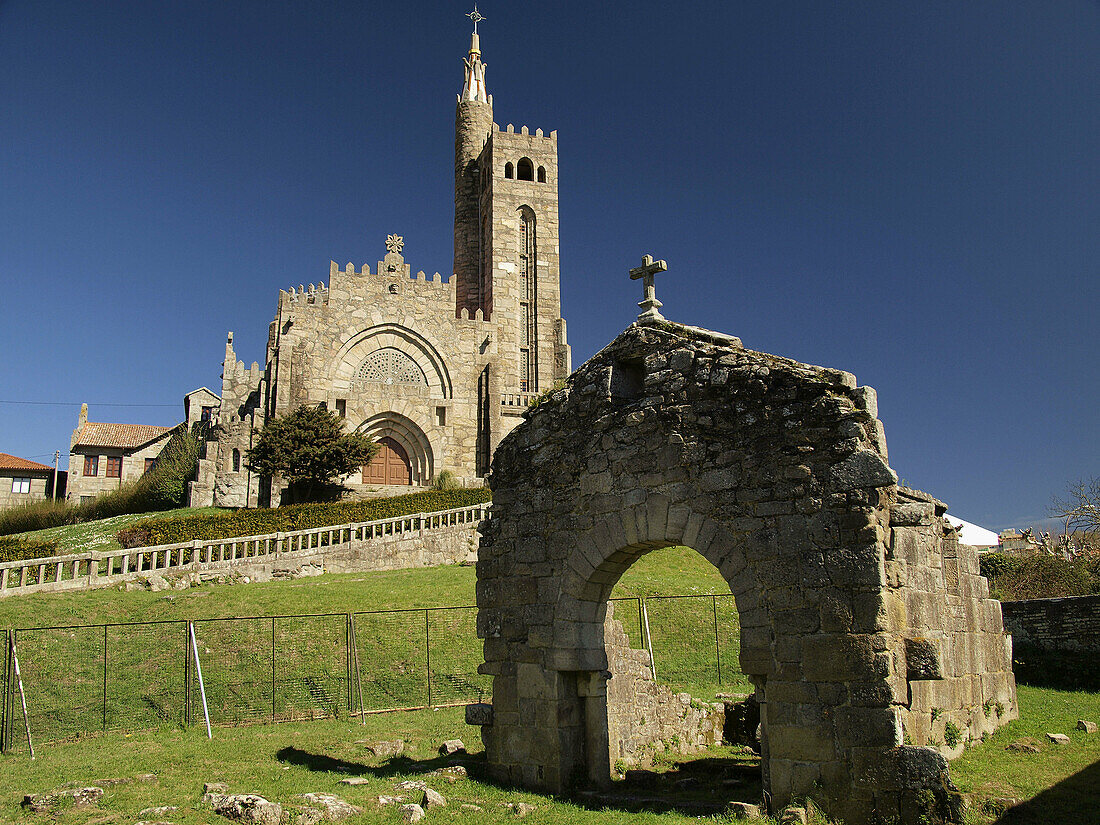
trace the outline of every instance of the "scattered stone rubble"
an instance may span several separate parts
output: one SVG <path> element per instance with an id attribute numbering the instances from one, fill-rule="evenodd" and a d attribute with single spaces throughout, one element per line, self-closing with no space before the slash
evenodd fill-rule
<path id="1" fill-rule="evenodd" d="M 366 752 L 378 758 L 385 759 L 392 758 L 400 755 L 404 752 L 405 744 L 404 740 L 396 739 L 398 740 L 378 741 L 371 741 L 361 740 L 356 744 L 364 744 Z"/>
<path id="2" fill-rule="evenodd" d="M 318 807 L 323 813 L 326 820 L 333 823 L 362 812 L 362 809 L 349 803 L 336 795 L 324 793 L 307 793 L 301 796 L 310 804 Z"/>
<path id="3" fill-rule="evenodd" d="M 104 788 L 96 786 L 84 786 L 72 788 L 60 788 L 39 794 L 29 794 L 24 796 L 21 806 L 36 813 L 47 813 L 54 812 L 65 806 L 70 805 L 80 807 L 88 806 L 97 803 L 104 793 Z"/>
<path id="4" fill-rule="evenodd" d="M 272 802 L 257 794 L 224 794 L 208 792 L 203 795 L 203 802 L 211 805 L 215 813 L 226 818 L 252 825 L 282 825 L 284 811 L 282 805 Z"/>

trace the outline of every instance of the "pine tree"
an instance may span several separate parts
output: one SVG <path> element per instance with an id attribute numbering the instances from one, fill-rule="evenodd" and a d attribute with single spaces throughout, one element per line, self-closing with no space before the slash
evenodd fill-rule
<path id="1" fill-rule="evenodd" d="M 287 484 L 290 501 L 294 503 L 330 499 L 343 490 L 338 480 L 370 462 L 379 449 L 367 436 L 359 433 L 346 433 L 343 429 L 343 418 L 321 407 L 302 406 L 287 416 L 268 421 L 260 431 L 247 457 L 249 468 L 261 475 L 280 479 Z"/>

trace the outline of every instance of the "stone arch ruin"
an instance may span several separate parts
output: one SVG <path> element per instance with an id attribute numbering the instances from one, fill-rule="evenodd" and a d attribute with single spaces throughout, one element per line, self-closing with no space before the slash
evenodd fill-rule
<path id="1" fill-rule="evenodd" d="M 1017 715 L 1010 646 L 972 549 L 962 545 L 942 517 L 946 507 L 928 496 L 899 487 L 889 466 L 874 390 L 857 386 L 854 376 L 744 349 L 736 338 L 657 320 L 637 322 L 575 373 L 500 444 L 492 466 L 493 518 L 485 525 L 477 566 L 478 634 L 485 641 L 482 672 L 493 675 L 493 710 L 480 718 L 490 770 L 498 780 L 554 792 L 609 781 L 607 702 L 604 626 L 608 595 L 621 574 L 642 554 L 671 544 L 693 547 L 719 569 L 734 593 L 741 624 L 740 668 L 752 679 L 761 708 L 763 785 L 773 811 L 805 796 L 850 824 L 894 817 L 905 823 L 921 812 L 950 819 L 954 797 L 944 758 L 962 749 L 943 742 L 948 722 L 964 739 L 978 737 Z"/>

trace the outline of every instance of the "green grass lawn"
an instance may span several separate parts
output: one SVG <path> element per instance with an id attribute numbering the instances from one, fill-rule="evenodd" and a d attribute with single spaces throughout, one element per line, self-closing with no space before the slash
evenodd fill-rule
<path id="1" fill-rule="evenodd" d="M 445 738 L 462 737 L 476 757 L 479 730 L 463 725 L 460 708 L 367 715 L 363 725 L 347 713 L 348 685 L 343 673 L 343 618 L 319 619 L 302 648 L 286 654 L 286 640 L 302 636 L 294 618 L 235 624 L 215 622 L 216 617 L 403 609 L 417 612 L 356 619 L 365 707 L 393 705 L 393 698 L 426 690 L 423 634 L 425 614 L 433 637 L 449 642 L 432 648 L 434 702 L 465 698 L 456 676 L 474 681 L 480 646 L 472 631 L 473 611 L 423 611 L 431 607 L 473 604 L 474 569 L 451 567 L 327 576 L 254 585 L 206 586 L 165 593 L 102 591 L 21 596 L 0 600 L 0 626 L 69 625 L 104 622 L 182 620 L 172 624 L 107 629 L 114 673 L 130 675 L 109 685 L 108 728 L 131 727 L 38 746 L 38 759 L 32 762 L 24 749 L 0 759 L 7 773 L 0 792 L 0 821 L 47 822 L 52 818 L 19 811 L 21 794 L 47 790 L 63 783 L 156 774 L 156 781 L 115 784 L 95 807 L 64 812 L 63 821 L 88 824 L 133 822 L 142 808 L 166 804 L 181 808 L 165 818 L 179 825 L 213 821 L 199 799 L 204 781 L 228 781 L 233 790 L 258 792 L 282 803 L 295 804 L 295 794 L 313 791 L 337 792 L 366 811 L 352 822 L 397 822 L 397 811 L 370 803 L 380 794 L 392 795 L 394 783 L 440 766 L 433 749 Z M 1027 801 L 1003 819 L 976 809 L 968 814 L 971 823 L 1094 823 L 1100 820 L 1100 736 L 1074 732 L 1077 718 L 1100 721 L 1100 695 L 1019 687 L 1022 716 L 952 763 L 952 776 L 962 790 L 979 798 L 1008 797 Z M 616 613 L 637 645 L 642 637 L 635 596 L 646 595 L 659 680 L 707 699 L 716 689 L 736 690 L 736 618 L 725 583 L 710 564 L 686 548 L 670 548 L 641 558 L 616 586 Z M 62 663 L 65 669 L 43 689 L 62 699 L 48 718 L 36 710 L 46 693 L 32 703 L 32 728 L 79 731 L 102 724 L 102 664 L 94 655 L 82 664 L 81 650 L 100 650 L 104 630 L 51 630 L 41 660 Z M 593 810 L 543 796 L 508 791 L 471 779 L 449 784 L 436 777 L 430 782 L 453 801 L 481 805 L 483 812 L 448 806 L 447 818 L 460 822 L 486 822 L 514 818 L 501 803 L 522 800 L 537 807 L 533 822 L 588 823 L 623 821 L 625 809 Z M 208 674 L 208 699 L 217 725 L 213 742 L 206 741 L 199 712 L 190 728 L 180 726 L 185 618 L 194 620 Z M 233 725 L 269 718 L 273 702 L 281 715 L 297 702 L 305 713 L 314 707 L 333 709 L 339 718 L 271 725 Z M 409 759 L 385 763 L 368 756 L 356 739 L 407 739 Z M 723 685 L 711 676 L 717 655 L 701 638 L 713 639 L 715 613 L 722 631 Z M 677 812 L 629 815 L 632 822 L 676 823 L 699 819 Z M 1007 751 L 1004 746 L 1025 735 L 1040 741 L 1040 755 Z M 266 676 L 250 680 L 217 678 L 220 665 L 227 673 L 258 668 Z M 30 637 L 22 634 L 25 678 L 41 665 L 30 650 Z M 671 776 L 690 775 L 691 765 L 668 760 L 659 767 Z M 1072 744 L 1059 747 L 1046 742 L 1045 732 L 1067 732 Z M 719 599 L 674 600 L 657 596 L 714 593 Z M 369 784 L 349 787 L 336 784 L 347 775 L 367 776 Z M 281 650 L 273 659 L 268 641 L 274 636 Z M 737 757 L 727 749 L 709 753 L 709 757 Z M 711 799 L 720 785 L 703 785 Z M 143 686 L 130 697 L 127 684 Z"/>
<path id="2" fill-rule="evenodd" d="M 976 812 L 971 819 L 974 823 L 998 822 L 1004 825 L 1024 825 L 1028 823 L 1058 823 L 1062 825 L 1094 825 L 1100 821 L 1100 734 L 1087 734 L 1074 730 L 1078 719 L 1100 722 L 1100 693 L 1062 691 L 1017 685 L 1020 717 L 996 731 L 986 742 L 968 750 L 951 764 L 952 777 L 962 791 L 982 798 L 1007 797 L 1026 801 L 1002 819 L 991 813 Z M 1006 746 L 1025 737 L 1037 741 L 1041 753 L 1035 754 L 1005 750 Z M 1054 745 L 1047 740 L 1046 733 L 1063 733 L 1070 737 L 1070 745 Z"/>
<path id="3" fill-rule="evenodd" d="M 336 793 L 365 811 L 348 823 L 399 822 L 397 810 L 377 807 L 377 796 L 400 794 L 396 782 L 421 777 L 448 798 L 448 822 L 502 822 L 515 817 L 502 803 L 522 801 L 535 806 L 532 823 L 684 823 L 701 819 L 681 812 L 626 814 L 628 806 L 605 800 L 591 810 L 569 801 L 507 789 L 472 778 L 449 783 L 442 777 L 424 775 L 451 761 L 437 757 L 435 748 L 447 738 L 462 738 L 470 752 L 466 762 L 474 778 L 482 756 L 479 729 L 464 726 L 460 708 L 370 715 L 363 722 L 333 719 L 271 726 L 217 727 L 210 741 L 200 726 L 185 730 L 173 725 L 131 735 L 115 733 L 40 747 L 34 762 L 24 753 L 0 758 L 6 775 L 0 793 L 0 822 L 54 823 L 59 817 L 20 811 L 22 795 L 43 792 L 67 783 L 94 784 L 116 778 L 130 781 L 107 785 L 104 797 L 94 807 L 67 810 L 59 819 L 80 825 L 134 822 L 142 809 L 160 805 L 179 806 L 165 818 L 179 825 L 210 823 L 215 817 L 200 801 L 203 782 L 225 781 L 233 792 L 254 792 L 285 805 L 302 804 L 295 795 L 310 792 Z M 952 775 L 961 789 L 980 798 L 1012 796 L 1024 802 L 1002 817 L 980 813 L 980 800 L 966 816 L 970 824 L 1091 825 L 1100 813 L 1100 785 L 1094 778 L 1100 759 L 1100 738 L 1072 732 L 1077 718 L 1100 717 L 1100 694 L 1080 694 L 1020 687 L 1022 717 L 952 762 Z M 745 754 L 723 747 L 692 758 L 666 757 L 660 761 L 645 793 L 658 796 L 672 790 L 662 777 L 692 776 L 696 764 L 721 778 L 724 763 L 745 762 Z M 1043 743 L 1041 755 L 1005 751 L 1005 745 L 1024 735 L 1040 738 L 1047 731 L 1068 732 L 1072 742 L 1065 747 Z M 679 798 L 685 804 L 742 798 L 750 802 L 751 789 L 740 795 L 705 781 L 695 794 Z M 386 761 L 368 755 L 361 741 L 394 740 L 406 741 L 405 757 Z M 344 777 L 365 777 L 367 784 L 349 786 L 338 784 Z M 623 795 L 640 792 L 616 782 Z M 458 807 L 463 803 L 481 806 L 481 811 Z M 143 781 L 135 777 L 150 773 L 157 778 Z M 722 817 L 706 817 L 702 821 L 728 821 Z"/>
<path id="4" fill-rule="evenodd" d="M 215 729 L 213 741 L 206 739 L 204 730 L 171 728 L 131 735 L 113 734 L 42 748 L 35 762 L 25 755 L 4 757 L 5 778 L 0 796 L 0 821 L 34 823 L 57 822 L 54 816 L 21 812 L 19 804 L 24 794 L 43 792 L 67 783 L 92 784 L 107 779 L 130 780 L 109 786 L 97 805 L 64 811 L 60 821 L 82 825 L 135 822 L 145 807 L 176 805 L 178 810 L 161 817 L 179 825 L 196 825 L 219 820 L 201 800 L 203 782 L 225 781 L 233 793 L 258 793 L 285 806 L 304 804 L 296 795 L 311 792 L 334 793 L 365 810 L 346 823 L 400 822 L 396 806 L 378 807 L 378 795 L 401 795 L 417 803 L 421 793 L 394 788 L 402 780 L 421 779 L 448 798 L 447 810 L 428 817 L 458 823 L 507 822 L 517 818 L 505 803 L 523 802 L 536 807 L 528 822 L 573 825 L 622 822 L 669 825 L 701 821 L 699 817 L 675 813 L 628 814 L 607 801 L 588 809 L 576 803 L 500 787 L 472 778 L 448 782 L 444 777 L 426 774 L 447 764 L 463 760 L 474 776 L 483 758 L 479 730 L 465 726 L 460 708 L 368 716 L 363 724 L 333 721 Z M 369 755 L 361 741 L 402 739 L 407 743 L 404 756 L 387 761 Z M 462 738 L 470 754 L 460 760 L 438 757 L 438 745 L 450 738 Z M 693 760 L 665 759 L 654 772 L 655 781 L 662 775 L 682 776 L 689 773 Z M 714 805 L 718 800 L 716 783 L 695 796 Z M 704 755 L 740 760 L 745 756 L 727 748 Z M 367 779 L 367 784 L 344 786 L 339 780 L 351 777 Z M 137 779 L 141 774 L 155 774 L 155 779 Z M 479 806 L 481 810 L 462 808 L 462 804 Z M 692 802 L 690 795 L 680 794 L 684 802 Z M 729 820 L 724 817 L 711 817 L 710 822 Z"/>
<path id="5" fill-rule="evenodd" d="M 59 545 L 59 553 L 64 554 L 91 551 L 109 551 L 121 549 L 116 537 L 119 530 L 135 522 L 146 520 L 156 520 L 178 516 L 197 515 L 223 512 L 223 508 L 183 508 L 158 512 L 120 515 L 110 518 L 16 534 L 22 538 L 57 541 Z"/>

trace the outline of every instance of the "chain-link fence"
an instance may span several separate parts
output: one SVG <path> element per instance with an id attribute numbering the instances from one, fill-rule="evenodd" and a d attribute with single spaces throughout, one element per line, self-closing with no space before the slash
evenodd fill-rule
<path id="1" fill-rule="evenodd" d="M 10 629 L 2 640 L 3 671 L 0 675 L 0 751 L 26 749 L 29 737 L 36 745 L 98 731 L 147 729 L 165 725 L 224 725 L 357 716 L 364 713 L 464 704 L 490 698 L 491 678 L 478 673 L 483 644 L 476 636 L 475 606 L 386 611 Z M 616 599 L 614 613 L 635 646 L 652 651 L 656 680 L 700 696 L 720 688 L 746 684 L 737 663 L 739 629 L 732 595 Z"/>

